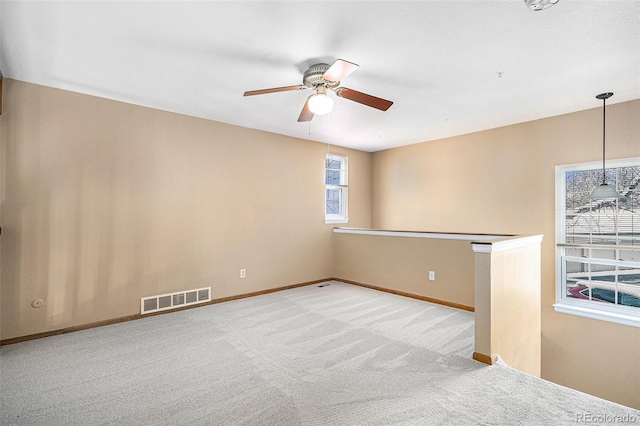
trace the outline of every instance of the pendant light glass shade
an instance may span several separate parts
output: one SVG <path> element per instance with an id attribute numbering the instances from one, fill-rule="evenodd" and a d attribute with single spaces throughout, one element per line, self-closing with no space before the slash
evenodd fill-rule
<path id="1" fill-rule="evenodd" d="M 606 114 L 606 100 L 614 94 L 610 92 L 598 94 L 595 98 L 603 100 L 603 160 L 602 171 L 603 175 L 602 182 L 589 196 L 590 199 L 615 199 L 621 197 L 614 187 L 606 183 L 605 153 L 605 136 Z"/>
<path id="2" fill-rule="evenodd" d="M 594 190 L 589 197 L 591 199 L 615 199 L 620 197 L 620 195 L 613 186 L 603 183 L 594 189 Z"/>

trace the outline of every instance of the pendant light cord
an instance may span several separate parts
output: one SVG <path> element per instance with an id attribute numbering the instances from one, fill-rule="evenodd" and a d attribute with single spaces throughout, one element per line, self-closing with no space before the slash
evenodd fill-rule
<path id="1" fill-rule="evenodd" d="M 603 185 L 606 184 L 605 163 L 605 141 L 606 115 L 606 98 L 603 98 Z"/>

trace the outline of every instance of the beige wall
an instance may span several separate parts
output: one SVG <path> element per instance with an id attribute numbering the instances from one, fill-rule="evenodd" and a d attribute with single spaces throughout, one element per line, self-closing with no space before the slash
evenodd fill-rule
<path id="1" fill-rule="evenodd" d="M 332 225 L 324 225 L 323 179 L 326 145 L 5 79 L 4 110 L 0 117 L 2 137 L 1 274 L 1 337 L 5 339 L 139 313 L 140 297 L 212 285 L 213 299 L 332 277 Z M 348 154 L 350 169 L 350 226 L 370 227 L 370 153 L 330 147 L 332 152 Z M 46 302 L 41 309 L 31 308 L 31 301 L 40 297 Z M 238 278 L 241 267 L 248 271 L 245 279 Z"/>
<path id="2" fill-rule="evenodd" d="M 470 241 L 399 237 L 392 236 L 359 235 L 351 234 L 334 234 L 335 252 L 334 277 L 426 297 L 469 307 L 474 307 L 474 255 Z M 436 281 L 428 281 L 428 271 L 436 272 Z"/>
<path id="3" fill-rule="evenodd" d="M 457 137 L 374 153 L 372 168 L 372 224 L 373 228 L 442 232 L 522 234 L 543 234 L 542 255 L 542 376 L 543 378 L 640 409 L 640 329 L 555 312 L 551 306 L 555 301 L 555 165 L 599 160 L 601 158 L 602 109 L 595 108 L 590 110 Z M 607 106 L 607 159 L 640 156 L 640 100 Z"/>

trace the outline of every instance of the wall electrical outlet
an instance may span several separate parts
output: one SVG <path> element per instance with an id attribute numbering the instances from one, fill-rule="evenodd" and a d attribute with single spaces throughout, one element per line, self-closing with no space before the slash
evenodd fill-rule
<path id="1" fill-rule="evenodd" d="M 431 281 L 435 281 L 435 271 L 429 271 L 429 280 Z"/>
<path id="2" fill-rule="evenodd" d="M 246 271 L 245 269 L 241 269 L 240 272 L 240 278 L 245 278 L 246 276 Z"/>

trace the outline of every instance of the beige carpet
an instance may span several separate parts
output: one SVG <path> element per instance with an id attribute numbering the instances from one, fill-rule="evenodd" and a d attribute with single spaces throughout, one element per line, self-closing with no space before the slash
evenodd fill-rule
<path id="1" fill-rule="evenodd" d="M 0 347 L 1 425 L 441 425 L 574 425 L 594 416 L 604 421 L 597 424 L 622 424 L 625 418 L 640 425 L 640 412 L 523 374 L 502 365 L 489 366 L 473 361 L 473 317 L 471 313 L 333 281 L 324 287 L 314 285 L 100 328 Z"/>

